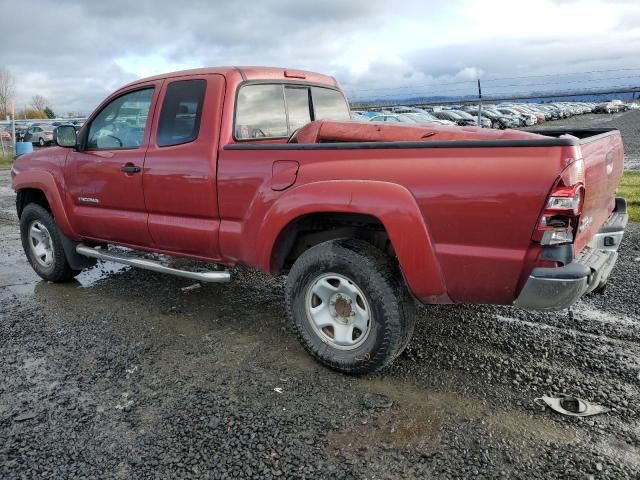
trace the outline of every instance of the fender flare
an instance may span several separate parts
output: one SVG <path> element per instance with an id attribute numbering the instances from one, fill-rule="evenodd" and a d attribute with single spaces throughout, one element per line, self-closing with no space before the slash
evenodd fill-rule
<path id="1" fill-rule="evenodd" d="M 320 213 L 353 213 L 370 215 L 380 220 L 386 230 L 395 251 L 408 287 L 412 294 L 424 303 L 443 303 L 448 301 L 444 279 L 424 217 L 414 197 L 409 190 L 400 185 L 382 181 L 354 180 L 333 180 L 306 184 L 295 188 L 280 196 L 270 207 L 260 220 L 254 219 L 260 225 L 254 238 L 259 239 L 256 246 L 257 262 L 262 270 L 272 271 L 272 254 L 280 234 L 290 223 L 307 214 Z M 253 224 L 252 219 L 248 219 L 248 224 Z"/>
<path id="2" fill-rule="evenodd" d="M 12 184 L 12 188 L 17 192 L 24 189 L 36 189 L 42 191 L 46 198 L 57 225 L 64 234 L 71 238 L 76 237 L 71 225 L 65 209 L 61 193 L 58 187 L 54 177 L 50 172 L 39 170 L 29 170 L 18 173 L 13 179 Z"/>

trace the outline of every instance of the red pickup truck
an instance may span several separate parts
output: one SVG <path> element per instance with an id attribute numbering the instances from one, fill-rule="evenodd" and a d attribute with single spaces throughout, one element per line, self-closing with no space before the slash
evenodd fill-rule
<path id="1" fill-rule="evenodd" d="M 116 91 L 97 108 L 77 135 L 72 126 L 56 129 L 57 146 L 18 157 L 12 172 L 24 251 L 39 276 L 53 282 L 68 281 L 98 258 L 210 282 L 228 281 L 231 273 L 220 266 L 204 272 L 181 269 L 166 263 L 167 256 L 189 257 L 221 265 L 247 264 L 273 274 L 287 273 L 286 303 L 291 325 L 305 348 L 321 363 L 345 373 L 366 373 L 380 368 L 396 358 L 409 342 L 415 322 L 415 302 L 512 304 L 525 309 L 551 310 L 568 308 L 584 294 L 603 287 L 613 267 L 627 220 L 625 200 L 614 196 L 623 171 L 623 147 L 618 130 L 578 130 L 502 131 L 435 125 L 404 126 L 351 122 L 348 104 L 335 78 L 305 71 L 249 67 L 188 70 L 139 80 Z"/>

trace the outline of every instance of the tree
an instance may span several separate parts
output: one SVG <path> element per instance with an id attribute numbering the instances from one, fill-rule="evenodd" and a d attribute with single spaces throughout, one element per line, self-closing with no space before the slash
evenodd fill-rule
<path id="1" fill-rule="evenodd" d="M 47 105 L 47 101 L 43 96 L 39 95 L 34 95 L 31 101 L 31 105 L 35 110 L 44 111 Z"/>
<path id="2" fill-rule="evenodd" d="M 5 69 L 0 69 L 0 119 L 4 120 L 6 116 L 10 114 L 11 106 L 11 102 L 13 101 L 14 97 L 15 82 L 13 77 L 9 71 Z"/>
<path id="3" fill-rule="evenodd" d="M 56 118 L 56 116 L 52 109 L 48 106 L 44 108 L 43 112 L 46 116 L 47 118 L 51 119 Z"/>
<path id="4" fill-rule="evenodd" d="M 17 119 L 18 118 L 29 119 L 44 119 L 45 115 L 43 111 L 38 110 L 31 107 L 28 107 L 16 114 Z"/>

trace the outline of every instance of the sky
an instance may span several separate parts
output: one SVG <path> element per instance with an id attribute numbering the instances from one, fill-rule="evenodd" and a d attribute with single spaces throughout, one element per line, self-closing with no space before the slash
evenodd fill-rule
<path id="1" fill-rule="evenodd" d="M 259 1 L 171 0 L 31 0 L 28 7 L 15 0 L 0 0 L 0 68 L 7 68 L 15 77 L 18 109 L 30 102 L 32 95 L 43 95 L 57 113 L 90 113 L 101 100 L 118 87 L 135 79 L 165 72 L 205 66 L 236 65 L 260 65 L 307 69 L 336 76 L 352 100 L 391 97 L 397 95 L 462 94 L 473 93 L 475 79 L 481 78 L 486 94 L 527 89 L 550 83 L 558 90 L 573 85 L 590 88 L 602 85 L 640 84 L 640 0 L 454 0 L 446 1 L 420 0 L 389 1 L 377 0 L 263 0 Z M 600 73 L 573 75 L 562 74 L 593 71 Z M 524 76 L 537 78 L 508 80 Z"/>

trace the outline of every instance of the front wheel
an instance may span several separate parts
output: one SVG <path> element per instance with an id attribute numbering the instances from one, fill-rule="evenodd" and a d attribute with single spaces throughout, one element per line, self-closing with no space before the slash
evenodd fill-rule
<path id="1" fill-rule="evenodd" d="M 46 209 L 39 205 L 31 203 L 23 209 L 20 220 L 21 239 L 25 253 L 32 267 L 39 276 L 46 280 L 54 282 L 63 282 L 72 280 L 80 271 L 72 269 L 67 262 L 61 235 L 53 217 Z"/>
<path id="2" fill-rule="evenodd" d="M 315 246 L 303 253 L 294 264 L 287 279 L 286 290 L 286 302 L 290 322 L 304 348 L 322 364 L 340 372 L 352 374 L 362 374 L 375 371 L 387 365 L 404 350 L 412 334 L 415 322 L 415 304 L 408 292 L 398 267 L 392 259 L 368 243 L 352 239 L 343 239 L 325 242 Z"/>

